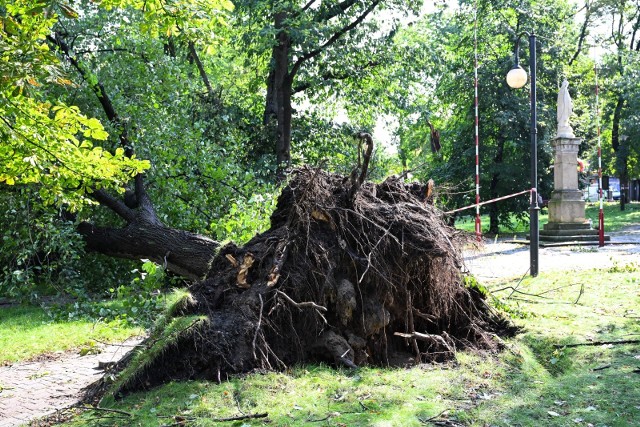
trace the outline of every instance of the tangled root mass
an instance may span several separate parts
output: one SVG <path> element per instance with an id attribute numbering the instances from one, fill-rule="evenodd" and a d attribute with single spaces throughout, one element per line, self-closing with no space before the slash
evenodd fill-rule
<path id="1" fill-rule="evenodd" d="M 295 363 L 325 361 L 354 368 L 365 364 L 386 365 L 410 359 L 417 362 L 450 359 L 462 348 L 494 349 L 498 346 L 494 334 L 503 330 L 506 324 L 485 302 L 481 293 L 464 285 L 463 263 L 457 244 L 460 240 L 458 232 L 444 223 L 441 212 L 426 200 L 426 187 L 391 178 L 379 184 L 366 182 L 354 184 L 349 178 L 310 168 L 296 170 L 281 195 L 269 229 L 241 247 L 230 244 L 222 248 L 214 260 L 207 279 L 192 286 L 193 303 L 182 310 L 182 315 L 204 315 L 209 320 L 187 331 L 122 389 L 129 390 L 156 385 L 171 379 L 192 378 L 224 379 L 226 375 L 260 369 L 282 369 Z"/>

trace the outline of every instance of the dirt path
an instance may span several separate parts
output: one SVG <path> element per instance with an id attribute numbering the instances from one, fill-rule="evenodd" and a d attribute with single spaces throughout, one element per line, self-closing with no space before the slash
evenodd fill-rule
<path id="1" fill-rule="evenodd" d="M 103 372 L 99 365 L 118 360 L 142 340 L 139 338 L 132 338 L 121 344 L 102 346 L 101 353 L 82 356 L 78 354 L 67 353 L 41 361 L 22 363 L 0 368 L 0 427 L 11 427 L 24 425 L 32 420 L 49 414 L 78 402 L 81 390 L 88 385 L 100 378 Z"/>
<path id="2" fill-rule="evenodd" d="M 563 270 L 583 270 L 595 268 L 607 268 L 616 264 L 623 265 L 634 262 L 640 265 L 640 225 L 636 225 L 619 232 L 608 233 L 611 237 L 611 243 L 601 248 L 597 246 L 573 246 L 539 247 L 539 272 Z M 466 268 L 482 282 L 491 282 L 508 278 L 519 277 L 528 274 L 530 262 L 529 246 L 524 244 L 508 243 L 504 240 L 485 241 L 484 246 L 477 250 L 467 250 L 464 254 Z"/>

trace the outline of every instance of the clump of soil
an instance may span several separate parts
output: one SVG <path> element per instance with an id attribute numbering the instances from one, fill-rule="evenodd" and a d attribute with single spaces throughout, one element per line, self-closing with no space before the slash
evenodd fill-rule
<path id="1" fill-rule="evenodd" d="M 206 321 L 193 323 L 120 388 L 125 391 L 157 385 L 171 379 L 196 378 L 225 379 L 227 375 L 259 369 L 283 369 L 295 363 L 326 361 L 339 366 L 386 365 L 409 359 L 418 362 L 451 359 L 460 348 L 495 349 L 499 346 L 494 336 L 508 325 L 488 307 L 481 292 L 465 285 L 461 254 L 457 246 L 460 240 L 459 232 L 445 224 L 442 213 L 428 201 L 430 187 L 404 183 L 399 179 L 390 178 L 380 184 L 363 182 L 363 174 L 346 177 L 310 168 L 295 170 L 281 195 L 269 229 L 241 247 L 230 244 L 222 248 L 213 261 L 207 279 L 192 286 L 190 290 L 194 300 L 177 314 L 206 316 Z"/>

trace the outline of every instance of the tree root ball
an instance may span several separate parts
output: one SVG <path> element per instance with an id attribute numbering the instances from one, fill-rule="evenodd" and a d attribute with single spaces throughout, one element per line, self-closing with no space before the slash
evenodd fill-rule
<path id="1" fill-rule="evenodd" d="M 348 178 L 311 168 L 295 170 L 280 197 L 268 231 L 256 236 L 242 248 L 232 244 L 222 247 L 212 263 L 206 280 L 191 285 L 192 302 L 184 306 L 178 316 L 198 316 L 207 320 L 185 329 L 129 380 L 121 384 L 120 392 L 150 387 L 173 379 L 195 378 L 224 379 L 228 375 L 260 369 L 284 369 L 293 364 L 307 362 L 326 362 L 351 368 L 367 364 L 385 366 L 399 360 L 421 362 L 446 360 L 455 356 L 456 351 L 466 348 L 496 350 L 499 345 L 495 336 L 510 328 L 508 323 L 491 309 L 477 289 L 465 286 L 464 266 L 458 245 L 462 240 L 459 232 L 445 224 L 442 213 L 425 200 L 426 187 L 390 178 L 380 184 L 365 182 L 354 191 Z"/>

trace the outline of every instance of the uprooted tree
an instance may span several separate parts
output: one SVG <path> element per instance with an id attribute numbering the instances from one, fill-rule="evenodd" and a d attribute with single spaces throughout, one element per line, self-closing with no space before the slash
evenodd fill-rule
<path id="1" fill-rule="evenodd" d="M 221 380 L 229 375 L 259 369 L 283 369 L 296 363 L 325 361 L 339 366 L 356 367 L 365 364 L 385 365 L 416 361 L 447 360 L 462 348 L 494 349 L 499 346 L 494 334 L 508 326 L 485 302 L 483 293 L 475 287 L 466 285 L 457 232 L 443 223 L 442 214 L 429 201 L 431 185 L 406 184 L 396 177 L 377 184 L 364 181 L 368 158 L 365 152 L 363 164 L 347 177 L 309 168 L 296 169 L 280 197 L 268 231 L 258 235 L 242 247 L 231 244 L 218 248 L 204 280 L 196 281 L 160 322 L 138 358 L 134 358 L 113 391 L 123 393 L 160 384 L 171 379 L 204 378 Z M 363 138 L 369 148 L 372 144 L 370 137 L 364 133 Z M 172 247 L 168 259 L 181 248 Z"/>

